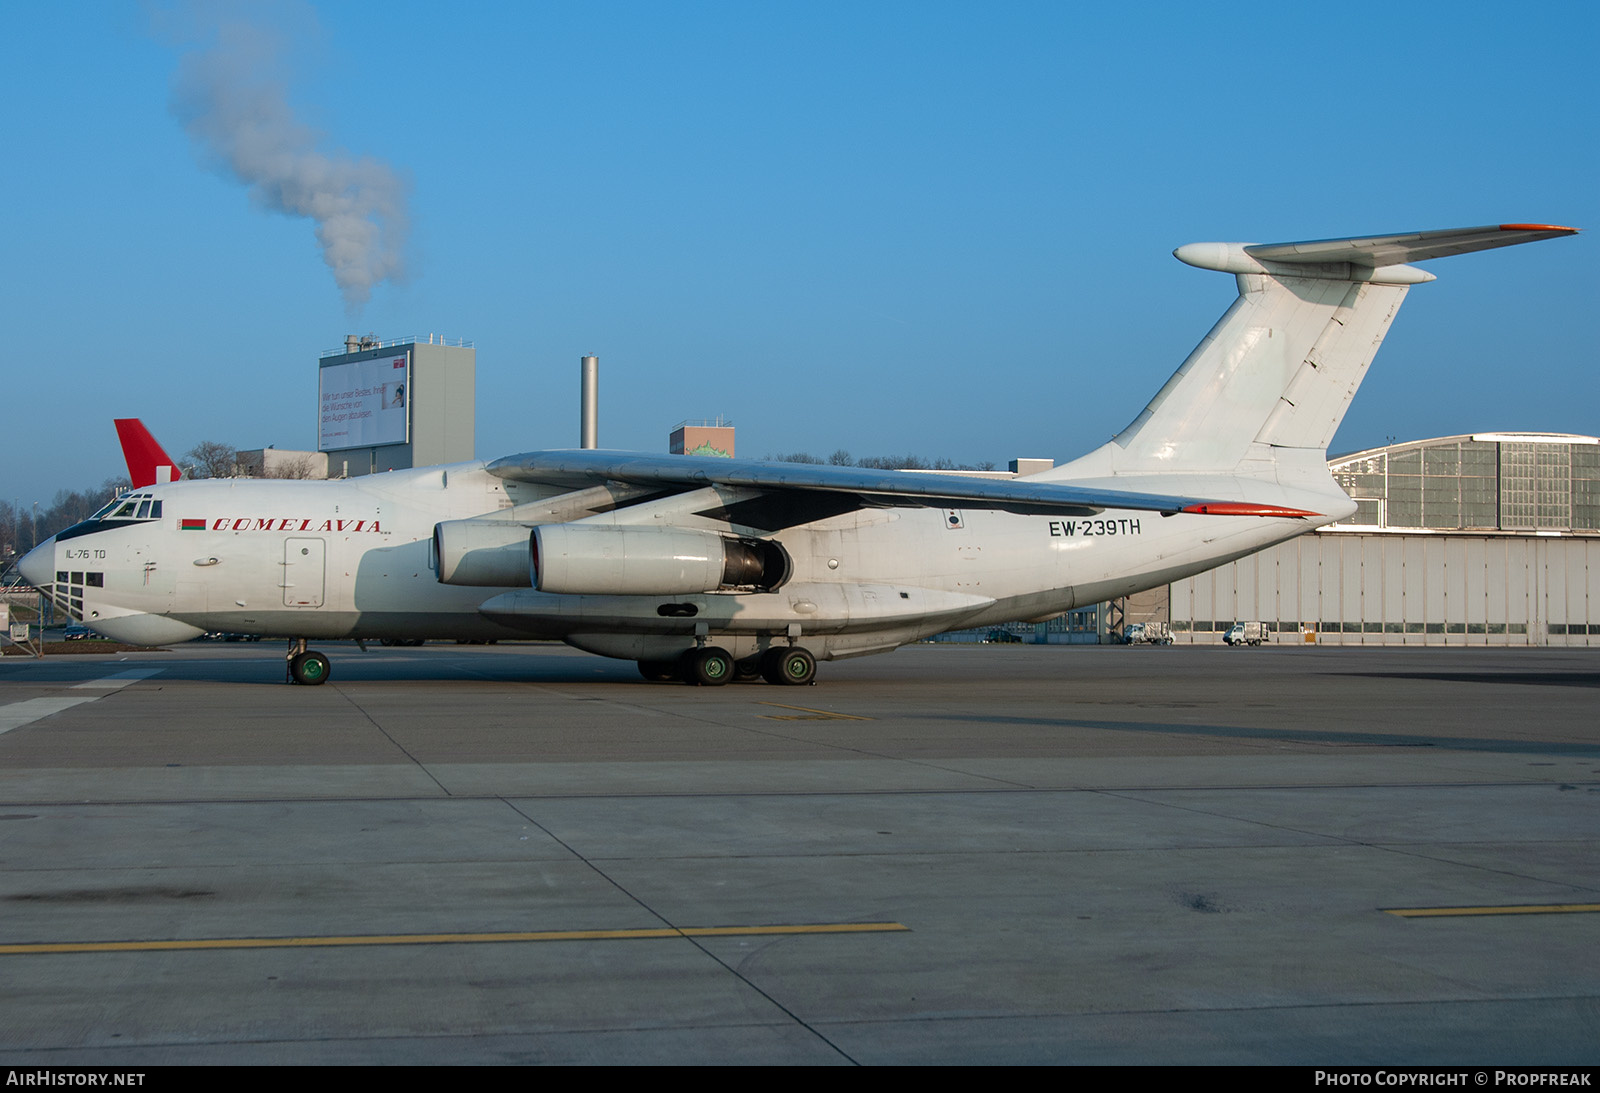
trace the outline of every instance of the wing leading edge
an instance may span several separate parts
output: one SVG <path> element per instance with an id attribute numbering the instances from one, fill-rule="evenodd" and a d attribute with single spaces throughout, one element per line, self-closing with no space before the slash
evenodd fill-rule
<path id="1" fill-rule="evenodd" d="M 1054 511 L 1124 509 L 1172 514 L 1184 512 L 1218 515 L 1305 517 L 1318 515 L 1312 511 L 1199 497 L 1092 488 L 1027 479 L 997 480 L 927 473 L 674 455 L 666 456 L 584 449 L 523 453 L 489 462 L 488 471 L 506 480 L 579 486 L 609 482 L 690 489 L 716 485 L 782 491 L 857 495 L 863 503 L 882 502 L 933 506 L 966 504 Z"/>

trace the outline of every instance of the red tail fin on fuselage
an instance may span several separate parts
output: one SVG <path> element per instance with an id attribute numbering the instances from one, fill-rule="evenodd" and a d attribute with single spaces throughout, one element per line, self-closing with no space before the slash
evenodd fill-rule
<path id="1" fill-rule="evenodd" d="M 115 425 L 127 465 L 132 486 L 137 489 L 152 485 L 181 479 L 182 473 L 174 461 L 154 438 L 139 419 L 115 419 Z"/>

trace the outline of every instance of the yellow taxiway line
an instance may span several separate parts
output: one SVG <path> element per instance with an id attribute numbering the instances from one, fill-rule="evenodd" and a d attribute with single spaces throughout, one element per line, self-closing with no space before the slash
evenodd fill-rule
<path id="1" fill-rule="evenodd" d="M 1600 912 L 1600 904 L 1546 904 L 1542 905 L 1523 905 L 1416 908 L 1383 908 L 1384 913 L 1407 918 L 1492 916 L 1497 915 L 1587 913 Z"/>
<path id="2" fill-rule="evenodd" d="M 130 952 L 359 946 L 625 940 L 679 938 L 863 933 L 906 931 L 910 928 L 898 923 L 829 923 L 818 924 L 557 931 L 416 934 L 145 940 L 17 944 L 0 944 L 0 956 L 108 952 Z"/>

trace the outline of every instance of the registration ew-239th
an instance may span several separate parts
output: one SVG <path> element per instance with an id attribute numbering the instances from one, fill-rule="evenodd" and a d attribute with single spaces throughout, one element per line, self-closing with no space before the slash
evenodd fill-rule
<path id="1" fill-rule="evenodd" d="M 1134 518 L 1093 518 L 1080 520 L 1048 520 L 1049 536 L 1054 537 L 1136 535 L 1141 533 L 1141 520 Z"/>

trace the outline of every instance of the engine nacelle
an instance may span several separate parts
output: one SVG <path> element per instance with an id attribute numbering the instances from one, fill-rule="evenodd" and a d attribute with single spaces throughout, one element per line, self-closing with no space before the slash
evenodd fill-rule
<path id="1" fill-rule="evenodd" d="M 435 526 L 433 539 L 439 583 L 483 587 L 530 587 L 529 546 L 530 528 L 526 525 L 479 519 L 440 522 Z"/>
<path id="2" fill-rule="evenodd" d="M 791 571 L 789 557 L 778 543 L 767 540 L 736 538 L 698 529 L 562 524 L 536 527 L 532 536 L 531 574 L 533 587 L 542 592 L 562 594 L 675 595 L 739 589 L 770 590 L 782 585 Z"/>

